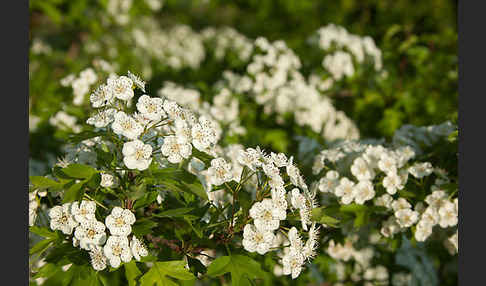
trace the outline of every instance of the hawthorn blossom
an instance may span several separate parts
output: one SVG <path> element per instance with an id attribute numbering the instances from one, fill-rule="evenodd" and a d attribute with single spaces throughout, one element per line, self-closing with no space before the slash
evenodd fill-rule
<path id="1" fill-rule="evenodd" d="M 79 244 L 81 248 L 86 250 L 90 250 L 90 245 L 94 244 L 95 245 L 101 245 L 106 241 L 105 225 L 101 222 L 93 219 L 91 220 L 87 220 L 83 221 L 80 225 L 75 228 L 74 234 L 75 238 L 79 240 Z"/>
<path id="2" fill-rule="evenodd" d="M 373 179 L 375 175 L 373 170 L 362 157 L 357 157 L 354 161 L 351 167 L 351 173 L 360 181 L 367 180 L 371 180 Z"/>
<path id="3" fill-rule="evenodd" d="M 130 248 L 132 252 L 133 257 L 138 261 L 140 261 L 141 257 L 144 257 L 148 255 L 148 252 L 144 244 L 138 239 L 134 236 L 133 236 L 131 241 L 130 244 Z"/>
<path id="4" fill-rule="evenodd" d="M 105 269 L 106 267 L 107 258 L 104 253 L 102 247 L 98 245 L 91 245 L 89 254 L 90 256 L 90 261 L 92 266 L 96 271 L 100 271 Z"/>
<path id="5" fill-rule="evenodd" d="M 74 218 L 71 212 L 71 203 L 66 203 L 60 206 L 55 206 L 49 210 L 48 214 L 50 219 L 50 228 L 53 230 L 61 230 L 63 233 L 68 235 L 72 234 L 74 228 L 79 224 Z"/>
<path id="6" fill-rule="evenodd" d="M 256 252 L 262 255 L 269 251 L 272 244 L 275 238 L 275 236 L 272 231 L 261 230 L 257 228 L 252 224 L 248 224 L 244 226 L 243 239 L 242 243 L 244 248 L 249 252 Z"/>
<path id="7" fill-rule="evenodd" d="M 102 107 L 108 104 L 112 103 L 112 102 L 114 98 L 114 94 L 113 90 L 111 86 L 105 84 L 101 84 L 90 96 L 90 101 L 92 105 L 92 107 L 97 108 Z"/>
<path id="8" fill-rule="evenodd" d="M 363 204 L 367 201 L 373 199 L 374 195 L 375 197 L 375 192 L 372 183 L 368 181 L 363 180 L 365 181 L 360 181 L 354 188 L 354 192 L 355 202 L 358 204 Z"/>
<path id="9" fill-rule="evenodd" d="M 111 214 L 106 217 L 105 222 L 106 225 L 110 231 L 111 234 L 117 236 L 126 236 L 130 234 L 132 229 L 131 225 L 135 224 L 136 219 L 134 214 L 130 210 L 126 209 L 122 209 L 121 207 L 114 207 L 111 212 Z"/>
<path id="10" fill-rule="evenodd" d="M 77 222 L 81 223 L 85 221 L 95 220 L 95 216 L 96 206 L 95 202 L 93 201 L 82 200 L 80 204 L 77 200 L 71 204 L 71 213 L 74 217 L 74 218 Z"/>
<path id="11" fill-rule="evenodd" d="M 144 144 L 142 141 L 138 140 L 128 142 L 124 143 L 123 147 L 122 152 L 124 156 L 123 161 L 126 167 L 130 169 L 136 169 L 142 171 L 148 168 L 152 161 L 151 155 L 152 153 L 152 146 L 148 144 Z"/>
<path id="12" fill-rule="evenodd" d="M 108 78 L 107 83 L 107 84 L 110 88 L 112 91 L 114 96 L 119 99 L 125 101 L 127 101 L 134 97 L 133 85 L 133 81 L 128 77 L 124 76 L 119 76 L 121 77 L 116 77 Z"/>
<path id="13" fill-rule="evenodd" d="M 403 185 L 400 177 L 394 172 L 388 172 L 386 176 L 384 177 L 383 182 L 383 187 L 385 187 L 387 192 L 391 195 L 395 194 L 398 190 L 404 189 L 404 185 Z"/>
<path id="14" fill-rule="evenodd" d="M 418 212 L 412 210 L 408 208 L 403 208 L 405 209 L 399 209 L 399 210 L 395 212 L 395 216 L 397 219 L 398 224 L 402 227 L 409 227 L 416 223 L 418 220 Z"/>
<path id="15" fill-rule="evenodd" d="M 116 134 L 125 136 L 129 139 L 136 139 L 143 131 L 143 126 L 133 118 L 128 115 L 122 111 L 118 111 L 114 116 L 114 121 L 111 126 L 113 130 Z"/>
<path id="16" fill-rule="evenodd" d="M 144 94 L 139 98 L 137 103 L 136 106 L 138 111 L 145 117 L 150 120 L 157 121 L 159 121 L 165 114 L 164 110 L 163 109 L 163 100 L 160 98 L 153 98 L 149 96 Z"/>
<path id="17" fill-rule="evenodd" d="M 322 192 L 328 192 L 333 193 L 338 185 L 339 183 L 339 173 L 333 170 L 327 172 L 325 177 L 322 177 L 319 181 L 318 189 Z"/>
<path id="18" fill-rule="evenodd" d="M 271 231 L 276 230 L 279 226 L 280 220 L 284 220 L 286 217 L 286 210 L 284 209 L 276 208 L 271 199 L 265 199 L 260 202 L 254 203 L 249 212 L 251 218 L 253 218 L 255 226 L 260 230 L 265 231 Z"/>
<path id="19" fill-rule="evenodd" d="M 177 137 L 172 135 L 173 136 L 168 136 L 164 138 L 164 142 L 161 148 L 162 154 L 167 157 L 167 160 L 171 163 L 177 163 L 181 162 L 185 159 L 189 158 L 192 152 L 192 148 L 191 144 L 187 143 L 179 143 Z"/>
<path id="20" fill-rule="evenodd" d="M 344 177 L 345 178 L 341 178 L 339 185 L 336 187 L 335 191 L 335 195 L 341 198 L 342 203 L 345 204 L 350 204 L 355 198 L 355 193 L 354 189 L 355 187 L 355 183 L 349 180 L 348 178 Z"/>
<path id="21" fill-rule="evenodd" d="M 91 117 L 87 119 L 86 123 L 94 126 L 97 128 L 102 128 L 107 126 L 114 121 L 114 117 L 117 111 L 115 109 L 111 108 L 99 112 Z"/>
<path id="22" fill-rule="evenodd" d="M 117 236 L 113 235 L 107 238 L 106 243 L 103 248 L 104 253 L 109 262 L 112 267 L 117 268 L 120 266 L 121 262 L 129 262 L 132 258 L 132 253 L 129 244 L 128 238 L 125 236 Z"/>
<path id="23" fill-rule="evenodd" d="M 304 263 L 304 259 L 302 254 L 291 248 L 288 249 L 290 250 L 286 253 L 282 259 L 283 269 L 283 274 L 286 275 L 291 275 L 292 279 L 293 279 L 297 278 L 302 270 L 302 267 Z"/>
<path id="24" fill-rule="evenodd" d="M 218 158 L 211 160 L 211 165 L 208 169 L 209 182 L 213 185 L 220 185 L 233 179 L 233 176 L 231 170 L 231 166 L 230 164 L 226 162 L 224 158 Z"/>

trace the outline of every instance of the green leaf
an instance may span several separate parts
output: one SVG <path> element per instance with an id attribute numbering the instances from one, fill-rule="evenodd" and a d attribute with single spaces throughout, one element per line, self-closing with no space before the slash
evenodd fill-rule
<path id="1" fill-rule="evenodd" d="M 195 208 L 180 208 L 176 209 L 171 209 L 157 214 L 153 214 L 153 216 L 160 217 L 182 217 L 186 214 L 192 211 Z"/>
<path id="2" fill-rule="evenodd" d="M 166 262 L 155 262 L 148 272 L 145 273 L 140 279 L 140 286 L 151 286 L 155 285 L 159 286 L 172 285 L 178 285 L 174 281 L 169 278 L 170 277 L 180 280 L 194 280 L 195 276 L 186 269 L 184 261 L 168 261 Z"/>
<path id="3" fill-rule="evenodd" d="M 87 179 L 97 172 L 95 169 L 87 165 L 79 164 L 71 164 L 61 170 L 67 175 L 73 178 L 83 179 Z"/>
<path id="4" fill-rule="evenodd" d="M 57 238 L 58 236 L 58 234 L 54 231 L 51 230 L 46 227 L 31 226 L 29 229 L 29 231 L 43 237 L 48 238 Z"/>
<path id="5" fill-rule="evenodd" d="M 84 193 L 84 191 L 83 187 L 85 183 L 85 181 L 83 181 L 72 185 L 64 194 L 63 201 L 61 202 L 66 203 L 79 200 L 81 199 Z"/>
<path id="6" fill-rule="evenodd" d="M 34 187 L 42 189 L 53 187 L 57 187 L 61 184 L 60 183 L 46 177 L 40 176 L 30 176 L 30 180 Z"/>
<path id="7" fill-rule="evenodd" d="M 153 191 L 146 194 L 141 198 L 136 201 L 133 207 L 134 209 L 138 209 L 139 208 L 144 207 L 150 204 L 156 200 L 158 193 L 157 191 Z"/>
<path id="8" fill-rule="evenodd" d="M 320 207 L 312 210 L 312 220 L 332 227 L 337 227 L 337 226 L 340 221 L 337 219 L 333 217 L 326 214 L 325 207 Z"/>
<path id="9" fill-rule="evenodd" d="M 49 239 L 45 239 L 40 241 L 36 244 L 29 250 L 29 254 L 31 255 L 37 253 L 45 251 L 46 249 L 50 247 L 51 243 L 56 239 L 51 238 Z"/>
<path id="10" fill-rule="evenodd" d="M 137 236 L 141 236 L 151 233 L 151 229 L 157 226 L 157 223 L 151 220 L 147 219 L 140 219 L 139 221 L 138 219 L 132 227 L 132 232 Z"/>
<path id="11" fill-rule="evenodd" d="M 142 274 L 140 270 L 138 268 L 135 261 L 133 260 L 128 263 L 125 263 L 124 265 L 126 278 L 129 286 L 136 286 L 137 282 L 136 279 Z"/>
<path id="12" fill-rule="evenodd" d="M 229 272 L 231 273 L 232 285 L 234 286 L 245 285 L 249 285 L 253 284 L 251 279 L 262 278 L 267 278 L 267 273 L 261 269 L 261 265 L 256 261 L 247 256 L 241 255 L 233 255 L 229 256 L 223 256 L 218 258 L 211 263 L 208 268 L 207 275 L 211 277 L 217 277 Z"/>

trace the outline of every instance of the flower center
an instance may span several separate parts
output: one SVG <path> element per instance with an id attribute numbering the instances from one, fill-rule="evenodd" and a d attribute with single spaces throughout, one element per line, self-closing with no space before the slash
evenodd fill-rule
<path id="1" fill-rule="evenodd" d="M 115 225 L 118 227 L 123 227 L 121 226 L 125 225 L 125 220 L 124 222 L 123 218 L 120 217 L 115 220 Z"/>
<path id="2" fill-rule="evenodd" d="M 119 245 L 115 245 L 114 247 L 113 245 L 112 251 L 115 256 L 117 256 L 121 255 L 122 251 L 122 249 Z"/>

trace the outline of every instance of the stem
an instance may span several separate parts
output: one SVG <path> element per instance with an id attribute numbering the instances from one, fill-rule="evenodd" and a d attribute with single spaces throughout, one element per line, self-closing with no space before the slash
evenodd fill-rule
<path id="1" fill-rule="evenodd" d="M 99 202 L 95 200 L 95 199 L 91 197 L 87 194 L 85 193 L 84 195 L 89 199 L 93 201 L 98 205 L 106 210 L 108 210 L 108 208 Z"/>

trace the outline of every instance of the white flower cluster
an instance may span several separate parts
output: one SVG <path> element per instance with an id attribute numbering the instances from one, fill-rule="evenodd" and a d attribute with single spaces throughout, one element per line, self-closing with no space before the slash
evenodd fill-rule
<path id="1" fill-rule="evenodd" d="M 91 85 L 92 85 L 98 80 L 98 76 L 92 68 L 87 68 L 80 72 L 77 78 L 73 73 L 61 79 L 60 84 L 66 87 L 70 86 L 73 90 L 73 105 L 81 105 L 84 101 L 84 97 L 89 93 Z"/>
<path id="2" fill-rule="evenodd" d="M 107 10 L 108 14 L 112 17 L 117 24 L 122 25 L 127 25 L 130 20 L 130 15 L 129 13 L 133 3 L 133 0 L 109 0 L 107 4 Z"/>
<path id="3" fill-rule="evenodd" d="M 332 24 L 322 27 L 317 31 L 315 36 L 310 39 L 310 41 L 316 43 L 319 47 L 321 49 L 327 52 L 334 49 L 341 49 L 334 53 L 326 56 L 323 61 L 323 67 L 330 72 L 334 79 L 338 80 L 342 78 L 343 75 L 350 76 L 354 73 L 354 67 L 351 57 L 352 55 L 358 64 L 362 64 L 369 57 L 371 60 L 375 70 L 378 71 L 382 69 L 382 55 L 381 51 L 376 45 L 373 39 L 368 36 L 363 37 L 349 33 L 344 27 L 339 26 Z"/>
<path id="4" fill-rule="evenodd" d="M 89 251 L 92 266 L 95 270 L 100 271 L 106 268 L 108 262 L 112 267 L 116 268 L 120 266 L 121 262 L 128 262 L 134 257 L 138 262 L 141 256 L 147 256 L 148 252 L 143 243 L 133 235 L 129 238 L 131 231 L 131 227 L 136 221 L 135 215 L 129 210 L 118 207 L 113 208 L 110 215 L 107 216 L 104 223 L 97 220 L 95 216 L 96 207 L 96 203 L 92 201 L 83 200 L 80 202 L 66 203 L 60 206 L 55 206 L 49 210 L 50 226 L 52 230 L 60 230 L 67 235 L 73 235 L 72 240 L 74 246 Z M 107 238 L 106 228 L 108 228 L 110 234 Z"/>
<path id="5" fill-rule="evenodd" d="M 136 42 L 138 51 L 134 51 L 144 55 L 148 55 L 172 69 L 178 70 L 186 67 L 194 69 L 197 69 L 205 58 L 206 54 L 202 37 L 201 35 L 193 31 L 189 26 L 183 25 L 177 25 L 165 30 L 160 29 L 159 24 L 150 18 L 144 18 L 140 20 L 140 26 L 133 29 L 131 37 L 128 41 L 131 43 Z"/>
<path id="6" fill-rule="evenodd" d="M 163 87 L 158 91 L 158 95 L 174 101 L 184 107 L 189 108 L 195 111 L 200 115 L 204 116 L 211 121 L 216 132 L 218 142 L 224 127 L 227 129 L 229 134 L 245 134 L 245 129 L 241 126 L 239 118 L 239 103 L 237 99 L 233 97 L 231 93 L 228 89 L 224 88 L 218 91 L 213 98 L 213 104 L 201 100 L 199 91 L 192 89 L 182 87 L 172 82 L 165 82 Z"/>
<path id="7" fill-rule="evenodd" d="M 217 83 L 221 87 L 226 87 L 234 93 L 247 93 L 255 98 L 256 103 L 264 106 L 264 112 L 269 113 L 276 112 L 279 116 L 278 121 L 283 121 L 283 116 L 288 113 L 293 113 L 297 124 L 301 126 L 309 126 L 315 133 L 321 133 L 324 138 L 331 141 L 337 139 L 359 139 L 359 131 L 353 122 L 342 112 L 335 109 L 329 98 L 320 94 L 315 83 L 311 84 L 299 73 L 301 65 L 299 58 L 281 41 L 270 42 L 264 38 L 258 38 L 255 42 L 255 53 L 247 67 L 247 74 L 241 76 L 229 71 L 224 72 L 224 82 Z"/>
<path id="8" fill-rule="evenodd" d="M 248 61 L 253 51 L 253 42 L 245 36 L 234 29 L 230 27 L 225 27 L 217 29 L 212 27 L 208 27 L 201 31 L 201 34 L 204 40 L 209 46 L 207 50 L 212 52 L 217 60 L 222 60 L 230 52 L 235 53 L 238 59 L 245 62 Z"/>
<path id="9" fill-rule="evenodd" d="M 346 239 L 344 244 L 334 242 L 334 240 L 331 240 L 326 250 L 327 254 L 336 260 L 335 267 L 338 268 L 337 275 L 338 280 L 344 281 L 349 277 L 355 283 L 364 282 L 364 285 L 388 285 L 389 273 L 387 268 L 382 265 L 378 265 L 372 266 L 372 261 L 375 254 L 375 251 L 373 247 L 368 247 L 358 250 L 354 248 L 353 243 L 357 238 L 353 236 L 347 239 Z M 345 265 L 343 262 L 351 261 L 351 259 L 355 261 L 354 266 L 351 273 L 347 273 Z"/>
<path id="10" fill-rule="evenodd" d="M 76 133 L 79 133 L 81 130 L 81 126 L 76 123 L 77 119 L 75 116 L 72 116 L 61 110 L 62 111 L 59 111 L 53 116 L 49 118 L 49 123 L 53 126 L 62 130 L 71 130 Z"/>
<path id="11" fill-rule="evenodd" d="M 412 147 L 408 146 L 392 149 L 379 145 L 372 145 L 349 142 L 335 148 L 322 151 L 316 158 L 313 168 L 314 174 L 318 174 L 325 168 L 329 169 L 327 162 L 335 166 L 335 170 L 328 170 L 323 177 L 312 186 L 324 193 L 329 193 L 338 197 L 340 203 L 345 205 L 350 203 L 363 204 L 372 200 L 374 205 L 386 208 L 394 214 L 382 223 L 381 234 L 386 237 L 391 237 L 396 233 L 404 231 L 416 224 L 414 235 L 417 241 L 424 241 L 432 234 L 434 225 L 439 225 L 443 228 L 455 227 L 458 222 L 458 199 L 450 200 L 442 187 L 450 181 L 445 171 L 439 168 L 435 168 L 428 162 L 416 162 L 412 164 L 408 162 L 416 156 Z M 413 206 L 406 198 L 400 196 L 400 190 L 406 190 L 406 186 L 409 181 L 409 175 L 413 176 L 414 180 L 418 185 L 423 178 L 433 174 L 437 175 L 430 194 L 426 196 L 424 202 L 420 202 Z M 347 177 L 341 176 L 337 169 L 342 173 L 349 171 L 357 181 L 356 182 Z M 375 197 L 380 190 L 385 192 Z M 427 209 L 424 204 L 428 205 Z"/>
<path id="12" fill-rule="evenodd" d="M 292 227 L 288 233 L 290 244 L 284 248 L 282 261 L 284 274 L 291 275 L 293 279 L 299 275 L 305 261 L 314 257 L 318 239 L 318 228 L 311 220 L 311 210 L 318 206 L 314 199 L 316 193 L 310 192 L 298 168 L 294 165 L 292 157 L 288 158 L 282 153 L 265 154 L 259 147 L 243 149 L 238 147 L 234 149 L 239 151 L 236 159 L 240 165 L 229 164 L 224 158 L 217 158 L 212 160 L 207 172 L 208 181 L 214 185 L 221 185 L 234 180 L 245 186 L 244 183 L 253 177 L 258 186 L 252 190 L 257 199 L 249 211 L 249 215 L 253 222 L 244 226 L 242 245 L 249 252 L 256 252 L 263 255 L 269 251 L 277 249 L 283 242 L 277 238 L 279 233 L 285 232 L 282 223 L 287 219 L 287 210 L 299 212 L 303 232 L 307 233 L 308 239 L 304 244 L 301 240 L 297 228 Z M 291 185 L 295 187 L 288 193 L 286 187 Z M 233 166 L 237 166 L 239 172 L 233 173 Z M 260 182 L 260 177 L 264 175 L 264 182 Z M 234 160 L 235 153 L 230 159 Z"/>
<path id="13" fill-rule="evenodd" d="M 123 111 L 124 105 L 134 97 L 134 88 L 144 89 L 144 82 L 130 72 L 130 77 L 124 76 L 110 76 L 106 84 L 102 84 L 90 97 L 92 106 L 99 109 L 98 113 L 88 119 L 87 123 L 99 128 L 110 128 L 116 134 L 128 141 L 124 143 L 122 151 L 124 157 L 123 162 L 128 169 L 146 170 L 152 162 L 153 156 L 153 150 L 159 149 L 170 163 L 178 163 L 192 155 L 192 147 L 204 152 L 209 152 L 219 138 L 216 133 L 215 124 L 203 116 L 197 118 L 193 112 L 178 105 L 175 101 L 159 98 L 153 98 L 145 94 L 140 96 L 136 105 L 137 112 L 133 114 L 128 114 Z"/>

